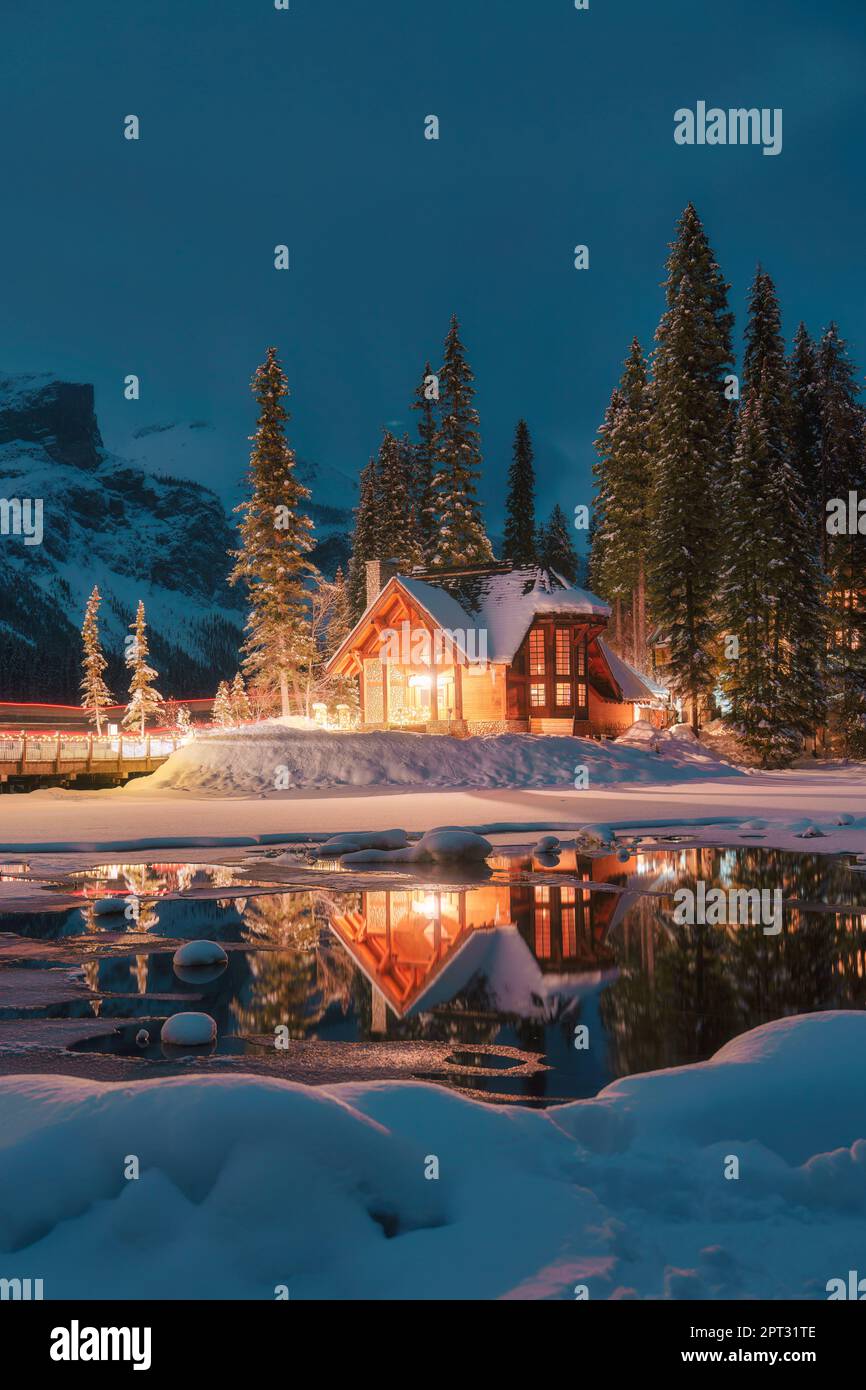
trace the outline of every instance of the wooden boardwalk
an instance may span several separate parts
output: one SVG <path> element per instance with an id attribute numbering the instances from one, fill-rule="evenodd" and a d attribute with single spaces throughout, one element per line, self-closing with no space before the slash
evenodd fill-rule
<path id="1" fill-rule="evenodd" d="M 71 782 L 82 776 L 95 777 L 121 782 L 136 774 L 148 773 L 156 769 L 182 741 L 182 735 L 160 734 L 140 736 L 127 734 L 102 736 L 61 733 L 51 735 L 29 732 L 16 735 L 0 732 L 0 783 L 27 781 L 38 782 Z"/>

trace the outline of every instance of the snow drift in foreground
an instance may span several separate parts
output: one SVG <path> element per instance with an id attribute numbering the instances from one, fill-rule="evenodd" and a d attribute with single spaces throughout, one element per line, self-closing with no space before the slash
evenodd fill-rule
<path id="1" fill-rule="evenodd" d="M 589 789 L 618 784 L 660 784 L 723 776 L 742 776 L 741 772 L 704 749 L 696 740 L 666 738 L 659 753 L 618 743 L 601 744 L 588 739 L 505 734 L 458 739 L 445 736 L 394 732 L 354 734 L 302 730 L 274 720 L 238 729 L 210 732 L 179 748 L 152 776 L 129 783 L 127 795 L 176 790 L 228 795 L 286 796 L 298 789 L 393 786 L 435 788 L 504 788 L 574 786 L 577 767 L 587 768 Z"/>
<path id="2" fill-rule="evenodd" d="M 0 1079 L 0 1277 L 43 1277 L 46 1298 L 272 1298 L 282 1284 L 293 1298 L 572 1299 L 576 1285 L 587 1285 L 591 1298 L 826 1298 L 826 1282 L 862 1265 L 866 1234 L 866 1015 L 841 1011 L 780 1020 L 732 1041 L 707 1063 L 619 1080 L 594 1099 L 543 1112 L 483 1105 L 430 1085 L 391 1083 L 312 1088 L 255 1077 L 197 1076 L 127 1085 L 27 1076 Z M 131 1154 L 141 1163 L 137 1181 L 123 1176 Z M 732 1155 L 739 1160 L 739 1179 L 725 1179 Z M 426 1179 L 436 1158 L 440 1178 Z"/>

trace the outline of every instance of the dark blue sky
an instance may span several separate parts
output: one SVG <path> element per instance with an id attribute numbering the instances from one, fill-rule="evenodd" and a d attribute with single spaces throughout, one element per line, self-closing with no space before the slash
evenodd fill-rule
<path id="1" fill-rule="evenodd" d="M 452 310 L 458 312 L 476 376 L 486 462 L 483 490 L 492 529 L 499 527 L 513 425 L 524 414 L 535 438 L 542 506 L 588 501 L 592 440 L 633 332 L 649 343 L 661 310 L 663 262 L 678 214 L 690 198 L 698 208 L 732 289 L 739 335 L 745 292 L 759 258 L 777 281 L 789 336 L 801 316 L 815 331 L 834 315 L 866 368 L 864 129 L 866 125 L 866 4 L 857 0 L 594 0 L 586 13 L 564 0 L 295 0 L 288 13 L 274 11 L 272 0 L 51 0 L 25 6 L 2 0 L 0 105 L 3 212 L 0 224 L 2 371 L 47 370 L 93 382 L 107 444 L 119 448 L 133 428 L 166 420 L 205 418 L 219 430 L 209 480 L 225 490 L 243 473 L 254 415 L 247 382 L 269 343 L 278 344 L 292 385 L 292 441 L 301 454 L 355 475 L 377 443 L 383 422 L 409 422 L 408 404 L 427 355 L 436 361 Z M 673 143 L 674 111 L 702 99 L 720 106 L 782 107 L 784 152 L 770 159 L 757 148 L 682 148 Z M 142 375 L 143 400 L 125 404 L 121 380 L 131 370 Z M 140 142 L 122 139 L 122 119 L 132 111 L 142 118 Z M 292 249 L 289 273 L 273 270 L 273 246 L 283 241 Z M 591 270 L 574 271 L 572 249 L 580 241 L 590 246 Z M 441 118 L 440 142 L 422 138 L 427 113 Z"/>

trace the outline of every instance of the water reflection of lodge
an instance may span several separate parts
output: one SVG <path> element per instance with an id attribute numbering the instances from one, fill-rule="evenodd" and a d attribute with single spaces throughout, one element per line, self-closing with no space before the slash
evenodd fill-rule
<path id="1" fill-rule="evenodd" d="M 473 937 L 515 926 L 542 972 L 562 976 L 579 975 L 611 966 L 614 954 L 603 942 L 616 905 L 617 894 L 592 892 L 577 882 L 553 883 L 490 882 L 470 889 L 446 890 L 422 886 L 404 890 L 364 891 L 358 894 L 358 907 L 331 915 L 331 926 L 374 987 L 374 1008 L 377 992 L 399 1017 L 424 1007 L 424 997 L 434 982 L 442 986 L 446 971 L 452 972 L 455 994 L 468 982 L 467 971 L 475 957 L 466 949 Z M 572 854 L 570 864 L 557 865 L 557 873 L 588 883 L 603 880 L 613 861 L 595 860 L 581 873 Z M 489 859 L 492 868 L 516 868 L 514 859 Z"/>

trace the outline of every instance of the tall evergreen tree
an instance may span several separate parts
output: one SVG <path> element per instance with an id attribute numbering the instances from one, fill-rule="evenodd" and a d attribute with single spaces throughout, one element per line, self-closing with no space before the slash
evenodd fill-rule
<path id="1" fill-rule="evenodd" d="M 733 457 L 723 496 L 724 558 L 719 589 L 719 608 L 727 640 L 737 638 L 738 652 L 723 654 L 721 677 L 732 706 L 731 717 L 742 726 L 748 743 L 765 764 L 782 765 L 800 750 L 802 735 L 815 727 L 823 709 L 821 580 L 814 529 L 795 452 L 792 386 L 785 354 L 778 301 L 771 278 L 759 268 L 750 294 L 744 358 L 742 402 Z"/>
<path id="2" fill-rule="evenodd" d="M 648 380 L 646 362 L 637 337 L 632 342 L 620 383 L 595 444 L 600 457 L 596 478 L 603 479 L 605 559 L 601 593 L 613 603 L 615 614 L 615 637 L 620 650 L 642 668 L 647 666 L 647 625 L 646 580 L 650 541 L 649 513 L 652 464 L 650 441 L 653 414 L 651 385 Z M 630 641 L 625 640 L 623 609 L 627 613 Z"/>
<path id="3" fill-rule="evenodd" d="M 139 599 L 135 621 L 129 626 L 135 637 L 127 642 L 126 663 L 131 672 L 129 691 L 129 700 L 122 722 L 125 727 L 134 727 L 138 724 L 141 737 L 145 735 L 146 721 L 159 713 L 163 705 L 163 698 L 154 686 L 159 674 L 148 664 L 149 649 L 147 637 L 144 603 Z"/>
<path id="4" fill-rule="evenodd" d="M 652 521 L 649 573 L 653 615 L 671 641 L 670 685 L 687 707 L 693 728 L 698 726 L 701 704 L 711 696 L 714 679 L 712 607 L 715 600 L 716 558 L 719 539 L 717 506 L 729 430 L 729 414 L 724 392 L 732 357 L 732 316 L 728 309 L 726 286 L 695 208 L 690 203 L 681 217 L 667 265 L 666 308 L 657 332 L 654 359 L 655 406 L 654 439 L 655 462 L 651 503 Z"/>
<path id="5" fill-rule="evenodd" d="M 489 562 L 493 559 L 493 552 L 484 527 L 476 486 L 481 474 L 481 458 L 478 414 L 474 406 L 474 378 L 460 338 L 458 319 L 454 315 L 445 344 L 444 361 L 440 376 L 440 423 L 436 441 L 436 474 L 434 479 L 438 528 L 432 564 L 438 568 Z"/>
<path id="6" fill-rule="evenodd" d="M 94 586 L 87 603 L 82 629 L 83 657 L 83 678 L 81 682 L 82 707 L 96 727 L 97 736 L 101 736 L 105 708 L 111 703 L 112 697 L 104 679 L 107 662 L 103 654 L 99 637 L 98 612 L 101 599 L 98 588 Z"/>
<path id="7" fill-rule="evenodd" d="M 821 339 L 818 351 L 818 387 L 821 432 L 819 505 L 824 517 L 822 540 L 824 562 L 828 583 L 828 620 L 827 675 L 832 721 L 843 751 L 852 757 L 866 754 L 866 608 L 863 597 L 866 587 L 866 537 L 837 527 L 826 507 L 834 498 L 846 504 L 850 490 L 862 495 L 866 486 L 864 459 L 864 410 L 857 400 L 859 392 L 855 369 L 836 325 L 832 323 Z"/>
<path id="8" fill-rule="evenodd" d="M 795 335 L 789 363 L 789 373 L 791 384 L 792 419 L 791 423 L 794 460 L 799 472 L 804 494 L 811 501 L 818 498 L 820 489 L 821 451 L 821 408 L 817 349 L 802 321 Z M 825 534 L 825 515 L 822 507 L 814 507 L 816 523 L 815 531 L 822 551 Z"/>
<path id="9" fill-rule="evenodd" d="M 572 541 L 567 519 L 560 505 L 556 504 L 551 513 L 548 523 L 540 529 L 538 540 L 539 544 L 538 563 L 543 569 L 555 572 L 572 584 L 577 582 L 580 566 L 576 549 Z"/>
<path id="10" fill-rule="evenodd" d="M 609 465 L 609 443 L 617 415 L 622 406 L 619 388 L 615 388 L 608 404 L 595 446 L 598 457 L 592 469 L 594 480 L 594 495 L 589 537 L 588 584 L 593 592 L 610 600 L 612 588 L 616 581 L 607 559 L 609 548 L 608 514 L 611 508 L 611 481 Z"/>
<path id="11" fill-rule="evenodd" d="M 305 583 L 316 571 L 307 557 L 313 545 L 312 523 L 302 509 L 310 494 L 297 478 L 294 453 L 286 439 L 286 423 L 290 416 L 281 402 L 288 393 L 288 384 L 274 347 L 269 347 L 265 362 L 257 369 L 251 387 L 258 403 L 259 413 L 248 473 L 249 497 L 235 509 L 243 515 L 240 525 L 241 548 L 231 553 L 235 561 L 229 583 L 244 583 L 249 601 L 244 668 L 260 688 L 278 689 L 282 715 L 289 714 L 289 681 L 310 661 L 310 595 Z"/>
<path id="12" fill-rule="evenodd" d="M 423 551 L 416 524 L 412 452 L 407 441 L 400 441 L 386 428 L 380 448 L 376 473 L 378 495 L 374 529 L 377 552 L 374 558 L 394 560 L 402 573 L 423 563 Z"/>
<path id="13" fill-rule="evenodd" d="M 526 421 L 522 419 L 517 422 L 514 440 L 512 461 L 509 472 L 509 486 L 507 495 L 504 540 L 504 557 L 518 566 L 532 566 L 536 561 L 535 483 L 533 446 Z"/>
<path id="14" fill-rule="evenodd" d="M 360 476 L 359 503 L 354 513 L 355 519 L 347 583 L 349 612 L 353 624 L 359 619 L 366 607 L 366 561 L 383 557 L 377 548 L 377 538 L 379 485 L 376 460 L 372 457 Z"/>
<path id="15" fill-rule="evenodd" d="M 415 473 L 415 501 L 417 529 L 425 564 L 430 564 L 434 554 L 437 534 L 437 522 L 435 488 L 436 454 L 438 427 L 437 409 L 438 401 L 438 381 L 428 361 L 425 365 L 424 375 L 416 390 L 412 409 L 418 413 L 418 440 L 414 451 Z"/>

